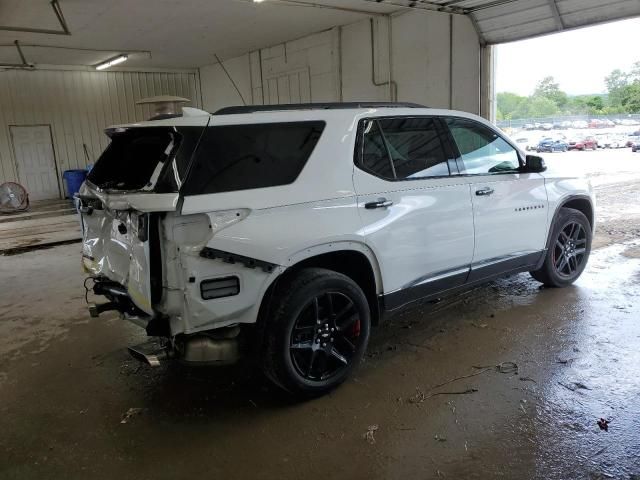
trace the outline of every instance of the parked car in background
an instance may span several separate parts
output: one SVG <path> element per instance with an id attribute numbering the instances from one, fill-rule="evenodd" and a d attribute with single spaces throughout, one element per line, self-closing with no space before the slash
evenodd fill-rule
<path id="1" fill-rule="evenodd" d="M 546 152 L 564 152 L 568 151 L 568 147 L 567 143 L 563 140 L 559 139 L 546 138 L 540 141 L 536 149 L 537 153 Z"/>
<path id="2" fill-rule="evenodd" d="M 640 140 L 636 140 L 638 141 L 633 142 L 631 148 L 632 148 L 632 152 L 635 152 L 633 153 L 640 151 Z"/>
<path id="3" fill-rule="evenodd" d="M 598 148 L 598 144 L 597 140 L 593 137 L 586 137 L 578 139 L 573 139 L 568 142 L 568 150 L 578 150 L 583 151 L 588 149 L 595 150 Z"/>
<path id="4" fill-rule="evenodd" d="M 578 121 L 573 121 L 571 125 L 573 127 L 571 128 L 580 129 L 585 129 L 589 127 L 589 125 L 586 121 L 580 120 Z"/>
<path id="5" fill-rule="evenodd" d="M 515 140 L 516 143 L 521 149 L 529 151 L 529 146 L 530 140 L 528 137 L 517 137 Z"/>
<path id="6" fill-rule="evenodd" d="M 544 130 L 548 131 L 553 129 L 554 127 L 554 125 L 550 123 L 543 123 L 541 126 L 542 130 Z"/>
<path id="7" fill-rule="evenodd" d="M 536 136 L 531 138 L 530 139 L 526 146 L 526 150 L 529 151 L 536 151 L 538 145 L 540 141 L 540 136 Z"/>
<path id="8" fill-rule="evenodd" d="M 633 147 L 634 143 L 635 144 L 637 145 L 640 140 L 640 135 L 629 135 L 625 144 L 626 147 Z"/>
<path id="9" fill-rule="evenodd" d="M 621 148 L 625 146 L 625 141 L 618 136 L 603 136 L 598 139 L 598 147 L 605 149 L 616 149 Z"/>

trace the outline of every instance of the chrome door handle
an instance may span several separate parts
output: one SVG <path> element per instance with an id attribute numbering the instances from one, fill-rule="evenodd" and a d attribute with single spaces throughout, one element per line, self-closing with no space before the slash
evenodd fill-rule
<path id="1" fill-rule="evenodd" d="M 494 192 L 494 190 L 493 189 L 489 187 L 486 187 L 478 190 L 476 190 L 475 194 L 478 196 L 488 196 L 493 194 Z"/>
<path id="2" fill-rule="evenodd" d="M 385 198 L 381 198 L 377 200 L 377 201 L 365 203 L 365 205 L 364 205 L 366 209 L 385 208 L 390 206 L 393 205 L 393 202 L 388 200 Z"/>

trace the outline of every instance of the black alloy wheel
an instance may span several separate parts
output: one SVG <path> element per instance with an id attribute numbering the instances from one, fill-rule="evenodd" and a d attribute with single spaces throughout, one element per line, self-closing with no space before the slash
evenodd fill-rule
<path id="1" fill-rule="evenodd" d="M 310 300 L 300 313 L 291 332 L 290 345 L 290 352 L 292 363 L 299 374 L 305 379 L 319 381 L 323 381 L 338 375 L 348 367 L 358 349 L 361 338 L 360 321 L 359 314 L 352 300 L 344 294 L 336 291 L 330 291 L 317 296 Z"/>
<path id="2" fill-rule="evenodd" d="M 556 239 L 553 249 L 552 260 L 554 267 L 559 275 L 570 278 L 579 270 L 586 258 L 586 246 L 587 242 L 586 231 L 580 223 L 576 222 L 571 222 L 565 226 L 559 233 Z"/>
<path id="3" fill-rule="evenodd" d="M 562 207 L 559 211 L 549 234 L 546 252 L 539 268 L 530 272 L 533 278 L 549 287 L 565 287 L 576 281 L 585 269 L 590 254 L 592 237 L 592 228 L 590 222 L 582 212 L 575 209 Z"/>
<path id="4" fill-rule="evenodd" d="M 265 373 L 274 383 L 294 396 L 310 398 L 325 394 L 345 381 L 361 360 L 367 347 L 371 325 L 371 310 L 367 297 L 361 288 L 352 278 L 335 271 L 314 267 L 292 272 L 280 280 L 271 300 L 272 309 L 265 314 L 262 366 Z"/>

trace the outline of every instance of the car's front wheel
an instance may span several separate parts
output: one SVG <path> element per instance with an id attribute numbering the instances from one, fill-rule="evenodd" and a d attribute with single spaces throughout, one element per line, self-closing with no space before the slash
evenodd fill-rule
<path id="1" fill-rule="evenodd" d="M 582 212 L 569 208 L 561 208 L 551 232 L 545 259 L 541 268 L 531 272 L 532 277 L 545 285 L 551 287 L 566 287 L 576 281 L 585 269 L 591 249 L 592 231 L 588 220 Z"/>
<path id="2" fill-rule="evenodd" d="M 311 397 L 324 394 L 341 384 L 350 374 L 361 360 L 368 343 L 371 321 L 370 309 L 366 297 L 360 287 L 347 276 L 333 271 L 319 268 L 302 269 L 284 280 L 277 288 L 271 301 L 274 306 L 266 321 L 263 368 L 267 376 L 280 387 L 296 396 Z"/>

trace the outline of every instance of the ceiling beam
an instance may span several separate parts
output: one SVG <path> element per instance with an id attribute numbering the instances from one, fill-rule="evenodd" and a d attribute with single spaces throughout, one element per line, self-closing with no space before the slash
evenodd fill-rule
<path id="1" fill-rule="evenodd" d="M 466 13 L 463 9 L 458 7 L 445 5 L 427 0 L 365 0 L 365 1 L 379 4 L 390 5 L 401 8 L 405 10 L 417 10 L 434 11 L 462 15 Z"/>
<path id="2" fill-rule="evenodd" d="M 474 14 L 470 13 L 466 15 L 469 19 L 471 21 L 473 28 L 474 28 L 479 40 L 481 47 L 485 47 L 487 44 L 484 34 L 480 27 Z"/>
<path id="3" fill-rule="evenodd" d="M 321 0 L 317 1 L 299 0 L 269 0 L 268 4 L 277 5 L 312 8 L 325 9 L 373 16 L 385 16 L 386 14 L 380 12 L 347 7 L 343 7 L 329 4 L 323 4 Z M 251 0 L 245 0 L 248 3 L 253 1 Z M 376 0 L 369 0 L 378 3 L 380 3 Z"/>
<path id="4" fill-rule="evenodd" d="M 465 9 L 465 13 L 468 13 L 488 9 L 495 7 L 521 2 L 521 0 L 495 0 L 490 2 L 473 7 L 468 7 L 470 8 Z"/>
<path id="5" fill-rule="evenodd" d="M 16 32 L 34 33 L 58 35 L 72 35 L 67 25 L 60 6 L 57 0 L 51 0 L 50 4 L 59 23 L 61 28 L 60 30 L 44 29 L 29 27 L 1 26 L 0 24 L 0 30 Z"/>
<path id="6" fill-rule="evenodd" d="M 556 0 L 548 0 L 549 5 L 556 23 L 557 29 L 562 32 L 565 28 L 564 22 L 560 13 L 557 5 Z"/>

